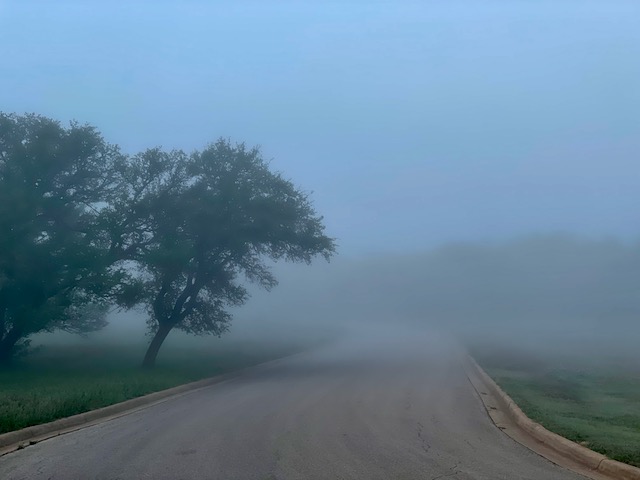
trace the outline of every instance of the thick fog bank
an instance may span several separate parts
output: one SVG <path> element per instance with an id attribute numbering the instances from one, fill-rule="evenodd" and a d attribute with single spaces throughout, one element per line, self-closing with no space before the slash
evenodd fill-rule
<path id="1" fill-rule="evenodd" d="M 256 292 L 250 303 L 239 312 L 237 317 L 286 329 L 286 325 L 303 325 L 316 329 L 332 325 L 380 323 L 387 325 L 427 325 L 434 329 L 452 331 L 465 341 L 526 345 L 549 348 L 587 347 L 595 351 L 634 351 L 640 336 L 640 244 L 612 240 L 590 240 L 564 235 L 541 235 L 495 244 L 455 244 L 422 253 L 374 256 L 353 260 L 341 258 L 328 265 L 318 265 L 308 269 L 298 266 L 279 267 L 281 285 L 271 293 Z"/>
<path id="2" fill-rule="evenodd" d="M 480 345 L 499 345 L 517 348 L 587 351 L 591 354 L 635 354 L 640 336 L 640 244 L 608 240 L 590 240 L 563 235 L 529 237 L 497 244 L 454 244 L 421 253 L 370 256 L 358 259 L 338 258 L 330 263 L 318 262 L 311 266 L 282 264 L 272 267 L 281 284 L 270 292 L 254 288 L 247 305 L 233 309 L 234 319 L 229 332 L 221 338 L 196 338 L 174 331 L 168 339 L 168 345 L 215 345 L 235 341 L 301 343 L 325 341 L 342 336 L 379 335 L 383 339 L 393 329 L 404 331 L 408 328 L 452 333 L 464 342 Z M 145 312 L 139 311 L 113 313 L 109 327 L 88 339 L 118 342 L 146 342 Z M 37 338 L 46 343 L 57 337 L 48 335 Z"/>

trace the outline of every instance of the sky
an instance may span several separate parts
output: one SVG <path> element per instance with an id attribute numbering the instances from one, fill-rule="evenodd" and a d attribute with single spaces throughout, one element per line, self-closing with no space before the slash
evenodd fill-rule
<path id="1" fill-rule="evenodd" d="M 67 122 L 72 119 L 97 125 L 108 141 L 119 144 L 127 154 L 160 145 L 168 149 L 197 150 L 220 136 L 260 146 L 273 167 L 312 195 L 316 208 L 325 218 L 328 234 L 337 238 L 340 252 L 348 256 L 419 251 L 449 242 L 498 241 L 533 233 L 562 231 L 592 237 L 638 238 L 640 221 L 640 1 L 541 0 L 467 1 L 226 1 L 0 1 L 0 111 L 35 112 Z"/>

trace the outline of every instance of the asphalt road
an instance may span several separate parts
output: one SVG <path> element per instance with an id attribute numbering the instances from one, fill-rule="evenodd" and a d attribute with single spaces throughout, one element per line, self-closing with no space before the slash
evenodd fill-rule
<path id="1" fill-rule="evenodd" d="M 92 479 L 253 479 L 264 480 L 287 479 L 487 479 L 576 480 L 584 478 L 554 465 L 513 441 L 492 424 L 462 368 L 461 356 L 452 342 L 440 336 L 412 334 L 404 337 L 387 336 L 344 342 L 252 369 L 240 377 L 173 399 L 129 415 L 37 444 L 0 458 L 0 479 L 25 479 L 87 480 Z"/>

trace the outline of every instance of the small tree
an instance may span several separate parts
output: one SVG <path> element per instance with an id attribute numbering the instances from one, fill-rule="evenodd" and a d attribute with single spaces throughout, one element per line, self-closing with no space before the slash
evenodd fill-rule
<path id="1" fill-rule="evenodd" d="M 93 127 L 74 124 L 64 129 L 58 122 L 36 115 L 23 116 L 0 114 L 0 256 L 0 363 L 7 363 L 19 347 L 34 333 L 59 329 L 77 333 L 83 333 L 103 327 L 106 305 L 103 299 L 106 291 L 113 286 L 114 279 L 109 271 L 108 246 L 107 238 L 96 228 L 96 220 L 101 203 L 108 197 L 111 188 L 108 172 L 120 159 L 117 149 L 107 144 Z"/>
<path id="2" fill-rule="evenodd" d="M 243 278 L 269 289 L 276 285 L 276 280 L 265 263 L 266 259 L 310 262 L 317 255 L 329 258 L 335 251 L 334 241 L 325 235 L 322 218 L 317 215 L 307 195 L 277 173 L 272 172 L 256 148 L 248 149 L 242 144 L 233 145 L 224 140 L 219 140 L 203 151 L 187 155 L 180 151 L 166 152 L 156 149 L 137 155 L 121 172 L 121 195 L 111 208 L 106 220 L 112 235 L 112 252 L 124 262 L 133 262 L 139 274 L 136 282 L 128 285 L 128 300 L 144 303 L 149 311 L 149 323 L 154 335 L 144 358 L 144 366 L 153 367 L 160 347 L 172 329 L 177 328 L 190 333 L 220 335 L 227 330 L 231 319 L 226 307 L 245 303 L 248 293 L 241 283 Z"/>

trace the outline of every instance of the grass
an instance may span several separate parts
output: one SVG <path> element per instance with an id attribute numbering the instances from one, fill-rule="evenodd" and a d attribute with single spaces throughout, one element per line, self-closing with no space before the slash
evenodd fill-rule
<path id="1" fill-rule="evenodd" d="M 297 345 L 261 346 L 254 343 L 236 343 L 210 349 L 200 348 L 175 348 L 162 351 L 156 368 L 149 371 L 142 370 L 139 366 L 144 346 L 89 345 L 55 346 L 43 347 L 8 370 L 0 370 L 0 434 L 99 408 L 139 396 L 256 364 L 301 350 Z"/>
<path id="2" fill-rule="evenodd" d="M 480 351 L 473 354 L 491 376 L 513 399 L 530 418 L 556 433 L 584 445 L 613 459 L 640 467 L 640 362 L 598 360 L 593 358 L 581 358 L 575 355 L 540 355 L 511 352 L 492 352 Z"/>

